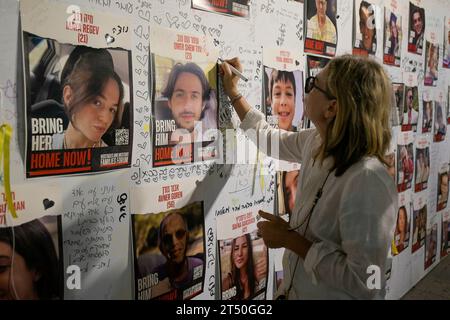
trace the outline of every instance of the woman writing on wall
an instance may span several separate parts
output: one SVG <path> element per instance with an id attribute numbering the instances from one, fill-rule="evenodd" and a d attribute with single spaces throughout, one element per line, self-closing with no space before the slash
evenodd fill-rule
<path id="1" fill-rule="evenodd" d="M 14 228 L 14 234 L 11 228 L 0 228 L 0 300 L 25 300 L 48 299 L 60 298 L 59 291 L 59 280 L 58 259 L 52 239 L 46 227 L 38 220 L 34 220 Z"/>
<path id="2" fill-rule="evenodd" d="M 308 78 L 305 87 L 305 114 L 314 124 L 316 128 L 299 132 L 290 132 L 271 128 L 264 119 L 264 115 L 251 107 L 237 90 L 237 83 L 239 78 L 232 73 L 228 64 L 242 71 L 238 58 L 228 61 L 221 65 L 224 88 L 242 121 L 241 128 L 258 130 L 260 135 L 270 140 L 266 145 L 273 145 L 274 141 L 279 143 L 279 159 L 302 163 L 296 199 L 301 205 L 295 207 L 289 223 L 268 213 L 260 212 L 261 217 L 269 220 L 258 223 L 259 232 L 269 248 L 286 248 L 283 261 L 284 279 L 279 293 L 290 299 L 349 299 L 353 298 L 372 299 L 382 299 L 385 295 L 385 277 L 379 279 L 380 286 L 374 289 L 369 288 L 368 266 L 379 266 L 381 275 L 385 274 L 397 210 L 397 192 L 394 183 L 388 173 L 384 160 L 390 144 L 391 135 L 389 125 L 389 117 L 391 105 L 391 82 L 383 69 L 376 61 L 346 55 L 334 59 L 315 77 Z M 267 153 L 276 156 L 272 147 Z"/>
<path id="3" fill-rule="evenodd" d="M 120 78 L 114 70 L 110 60 L 101 58 L 106 54 L 96 51 L 88 51 L 81 54 L 68 72 L 64 69 L 63 88 L 63 92 L 62 96 L 65 112 L 70 122 L 64 134 L 55 134 L 53 137 L 53 149 L 64 149 L 85 148 L 104 147 L 109 146 L 101 139 L 109 129 L 120 125 L 123 109 L 124 86 Z M 69 62 L 73 62 L 69 56 Z"/>

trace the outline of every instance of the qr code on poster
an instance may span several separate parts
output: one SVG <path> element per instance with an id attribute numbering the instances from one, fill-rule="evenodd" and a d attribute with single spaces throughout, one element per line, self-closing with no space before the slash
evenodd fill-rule
<path id="1" fill-rule="evenodd" d="M 116 129 L 115 132 L 115 145 L 128 145 L 129 143 L 129 129 Z"/>

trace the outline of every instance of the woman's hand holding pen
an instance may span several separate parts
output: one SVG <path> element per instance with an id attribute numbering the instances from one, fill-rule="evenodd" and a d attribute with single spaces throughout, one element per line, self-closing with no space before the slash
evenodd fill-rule
<path id="1" fill-rule="evenodd" d="M 241 121 L 244 119 L 247 113 L 251 108 L 238 89 L 237 84 L 240 78 L 230 67 L 231 66 L 240 72 L 238 73 L 242 72 L 242 67 L 238 57 L 236 57 L 230 60 L 226 60 L 220 64 L 220 74 L 223 80 L 223 85 L 225 92 L 228 96 Z"/>
<path id="2" fill-rule="evenodd" d="M 236 69 L 241 72 L 242 68 L 239 58 L 236 57 L 230 60 L 226 60 L 220 64 L 221 71 L 221 75 L 223 75 L 223 84 L 225 92 L 230 99 L 231 99 L 239 94 L 238 87 L 237 89 L 237 84 L 239 80 L 239 76 L 233 73 L 230 67 L 230 65 Z"/>

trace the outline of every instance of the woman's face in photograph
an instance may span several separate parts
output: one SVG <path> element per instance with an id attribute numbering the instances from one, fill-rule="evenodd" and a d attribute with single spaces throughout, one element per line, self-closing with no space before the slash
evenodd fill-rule
<path id="1" fill-rule="evenodd" d="M 292 126 L 293 119 L 295 114 L 295 99 L 294 88 L 293 84 L 289 81 L 280 80 L 275 82 L 272 89 L 272 105 L 274 112 L 274 114 L 278 116 L 278 123 L 280 128 L 286 130 L 290 130 Z"/>
<path id="2" fill-rule="evenodd" d="M 236 268 L 240 269 L 246 266 L 248 262 L 248 244 L 245 236 L 240 236 L 235 240 L 233 257 Z"/>
<path id="3" fill-rule="evenodd" d="M 406 212 L 402 209 L 399 210 L 398 228 L 401 234 L 406 234 L 406 230 L 407 220 Z"/>
<path id="4" fill-rule="evenodd" d="M 415 31 L 417 35 L 420 35 L 422 33 L 423 29 L 423 22 L 421 14 L 419 12 L 415 12 L 413 15 L 413 23 L 414 31 Z"/>
<path id="5" fill-rule="evenodd" d="M 117 83 L 114 79 L 109 79 L 104 87 L 102 94 L 83 106 L 74 114 L 73 119 L 74 127 L 78 129 L 88 140 L 95 142 L 100 141 L 102 136 L 104 135 L 111 125 L 118 110 L 119 100 L 119 87 Z"/>
<path id="6" fill-rule="evenodd" d="M 37 272 L 28 268 L 24 259 L 22 256 L 16 253 L 14 255 L 14 262 L 12 259 L 12 249 L 10 245 L 0 241 L 0 300 L 30 300 L 39 299 L 36 290 L 35 292 L 34 284 L 39 278 Z M 11 270 L 12 264 L 14 268 L 13 277 L 11 280 Z"/>

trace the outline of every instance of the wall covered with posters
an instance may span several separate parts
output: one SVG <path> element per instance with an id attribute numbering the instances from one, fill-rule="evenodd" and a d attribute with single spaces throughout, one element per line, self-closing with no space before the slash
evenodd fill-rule
<path id="1" fill-rule="evenodd" d="M 392 238 L 392 265 L 388 274 L 387 299 L 399 299 L 450 252 L 450 208 L 447 204 L 450 157 L 450 140 L 446 132 L 450 121 L 450 0 L 291 1 L 259 0 L 70 0 L 9 0 L 0 2 L 0 15 L 6 28 L 0 28 L 0 100 L 1 148 L 0 250 L 38 261 L 40 277 L 34 284 L 2 288 L 11 299 L 272 299 L 283 276 L 281 264 L 282 250 L 268 250 L 255 231 L 261 209 L 288 219 L 294 204 L 300 165 L 267 158 L 238 129 L 239 121 L 223 92 L 217 70 L 218 58 L 240 57 L 248 81 L 239 82 L 240 90 L 252 106 L 264 112 L 270 124 L 293 132 L 312 125 L 303 116 L 303 83 L 307 77 L 318 73 L 332 57 L 346 53 L 370 56 L 382 63 L 391 77 L 394 92 L 392 125 L 391 172 L 399 191 L 397 226 Z M 244 265 L 249 275 L 249 288 L 241 288 L 235 274 Z"/>

